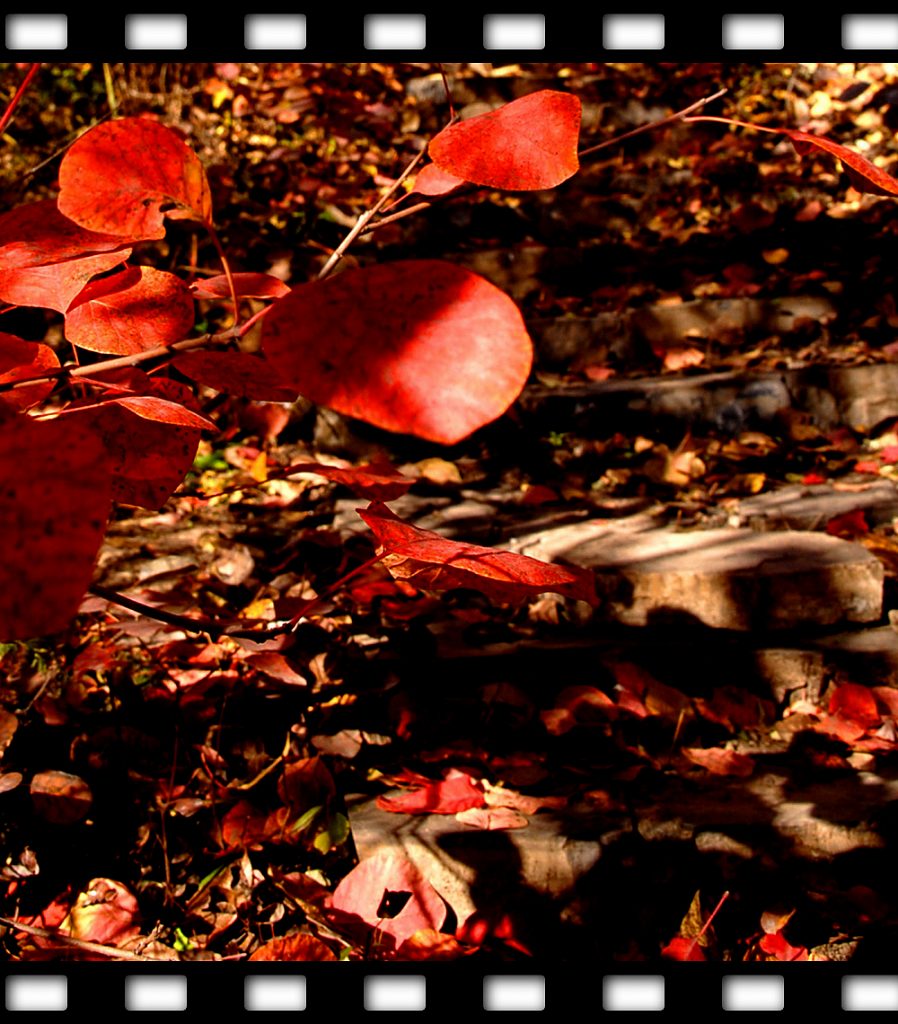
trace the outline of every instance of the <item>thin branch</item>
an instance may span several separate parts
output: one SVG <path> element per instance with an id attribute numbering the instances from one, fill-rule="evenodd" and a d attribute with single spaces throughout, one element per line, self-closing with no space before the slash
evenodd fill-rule
<path id="1" fill-rule="evenodd" d="M 217 233 L 211 223 L 204 224 L 216 250 L 226 278 L 234 308 L 234 318 L 233 325 L 236 326 L 239 322 L 239 301 L 237 296 L 235 284 L 227 255 L 224 249 Z"/>
<path id="2" fill-rule="evenodd" d="M 724 88 L 712 95 L 704 98 L 679 111 L 658 121 L 646 123 L 626 133 L 593 146 L 579 152 L 580 159 L 644 133 L 649 132 L 687 118 L 692 112 L 701 108 L 724 95 L 728 90 Z"/>
<path id="3" fill-rule="evenodd" d="M 30 935 L 54 942 L 58 942 L 64 946 L 104 956 L 113 959 L 118 959 L 132 961 L 142 961 L 161 962 L 162 958 L 147 956 L 105 945 L 65 935 L 59 932 L 29 925 L 6 917 L 0 917 L 0 923 Z"/>
<path id="4" fill-rule="evenodd" d="M 456 114 L 453 102 L 450 88 L 444 67 L 442 63 L 436 62 L 443 82 L 451 120 L 454 121 L 456 117 Z"/>
<path id="5" fill-rule="evenodd" d="M 412 172 L 425 154 L 422 149 L 409 163 L 398 177 L 385 191 L 374 206 L 360 215 L 357 222 L 330 257 L 318 275 L 318 280 L 322 280 L 328 277 L 354 240 L 361 234 L 368 223 L 383 207 L 391 196 Z"/>
<path id="6" fill-rule="evenodd" d="M 22 97 L 36 75 L 41 66 L 40 63 L 32 63 L 27 71 L 25 76 L 0 119 L 0 135 L 4 132 L 12 119 L 14 112 Z"/>
<path id="7" fill-rule="evenodd" d="M 706 115 L 689 116 L 682 119 L 688 123 L 707 122 L 722 123 L 731 126 L 741 127 L 772 134 L 783 134 L 784 129 L 777 129 L 757 124 L 742 121 L 737 119 Z"/>

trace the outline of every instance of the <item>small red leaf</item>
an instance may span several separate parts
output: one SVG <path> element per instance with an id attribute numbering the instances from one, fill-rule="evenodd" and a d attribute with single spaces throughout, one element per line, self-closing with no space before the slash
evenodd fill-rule
<path id="1" fill-rule="evenodd" d="M 668 945 L 662 948 L 661 955 L 666 958 L 681 961 L 703 961 L 707 959 L 701 947 L 695 938 L 691 939 L 683 936 L 675 936 Z"/>
<path id="2" fill-rule="evenodd" d="M 94 560 L 104 534 L 110 508 L 110 475 L 103 446 L 89 427 L 75 424 L 69 416 L 44 423 L 18 415 L 0 426 L 0 535 L 5 539 L 4 556 L 0 563 L 0 640 L 26 639 L 64 629 L 76 611 L 92 576 Z"/>
<path id="3" fill-rule="evenodd" d="M 269 274 L 249 272 L 236 272 L 232 276 L 237 298 L 278 298 L 289 293 L 290 289 L 283 281 Z M 227 276 L 223 274 L 194 282 L 190 287 L 195 299 L 214 300 L 232 298 Z"/>
<path id="4" fill-rule="evenodd" d="M 59 361 L 54 352 L 48 345 L 23 340 L 12 335 L 0 332 L 0 383 L 10 383 L 59 368 Z M 0 403 L 22 412 L 38 404 L 53 390 L 54 383 L 51 379 L 12 390 L 0 393 Z"/>
<path id="5" fill-rule="evenodd" d="M 194 306 L 188 287 L 175 275 L 148 267 L 126 269 L 112 276 L 87 284 L 67 311 L 65 322 L 66 336 L 75 344 L 95 352 L 117 355 L 130 355 L 183 339 L 194 325 Z"/>
<path id="6" fill-rule="evenodd" d="M 760 949 L 771 955 L 775 961 L 808 961 L 809 954 L 806 947 L 794 947 L 789 944 L 780 931 L 763 935 L 759 942 Z"/>
<path id="7" fill-rule="evenodd" d="M 285 471 L 287 475 L 303 473 L 313 473 L 343 485 L 360 497 L 373 501 L 385 502 L 394 500 L 407 492 L 415 480 L 403 475 L 387 461 L 350 467 L 341 467 L 312 462 L 294 464 Z"/>
<path id="8" fill-rule="evenodd" d="M 480 185 L 507 190 L 531 190 L 552 188 L 569 178 L 580 168 L 577 152 L 581 114 L 580 100 L 573 94 L 551 90 L 542 90 L 513 101 L 496 110 L 448 126 L 431 141 L 428 150 L 432 160 L 443 173 Z"/>
<path id="9" fill-rule="evenodd" d="M 413 189 L 413 193 L 431 197 L 437 197 L 446 195 L 456 190 L 466 183 L 465 180 L 440 169 L 437 165 L 432 163 L 425 166 L 416 176 Z"/>
<path id="10" fill-rule="evenodd" d="M 851 683 L 842 683 L 832 694 L 829 704 L 829 713 L 840 717 L 867 730 L 878 726 L 882 720 L 878 709 L 875 695 L 868 687 Z"/>
<path id="11" fill-rule="evenodd" d="M 297 397 L 297 390 L 284 387 L 282 378 L 263 356 L 239 352 L 205 352 L 195 351 L 184 353 L 176 357 L 172 364 L 184 375 L 217 391 L 236 396 L 263 401 L 293 402 Z"/>
<path id="12" fill-rule="evenodd" d="M 59 171 L 59 209 L 63 215 L 89 230 L 142 239 L 159 239 L 165 236 L 164 218 L 194 220 L 209 224 L 212 218 L 211 195 L 203 166 L 196 155 L 173 130 L 149 118 L 126 118 L 100 124 L 86 131 L 63 156 Z"/>
<path id="13" fill-rule="evenodd" d="M 378 796 L 376 805 L 383 810 L 399 813 L 418 814 L 453 814 L 470 809 L 484 806 L 484 792 L 481 786 L 466 773 L 450 768 L 442 781 L 431 781 L 422 776 L 413 776 L 417 787 L 404 793 Z"/>
<path id="14" fill-rule="evenodd" d="M 210 420 L 178 403 L 152 395 L 120 396 L 106 401 L 104 405 L 117 405 L 133 413 L 143 419 L 175 426 L 191 428 L 195 430 L 218 430 Z"/>
<path id="15" fill-rule="evenodd" d="M 443 590 L 461 588 L 475 589 L 500 602 L 519 602 L 545 592 L 554 592 L 596 605 L 595 577 L 587 570 L 546 563 L 520 554 L 449 540 L 432 531 L 422 530 L 400 519 L 382 503 L 374 502 L 366 509 L 358 510 L 359 514 L 375 534 L 383 550 L 382 561 L 394 578 L 408 580 L 421 589 Z"/>
<path id="16" fill-rule="evenodd" d="M 335 277 L 297 287 L 275 304 L 263 323 L 263 350 L 286 384 L 320 404 L 392 431 L 410 433 L 448 445 L 456 442 L 503 414 L 518 396 L 527 379 L 532 361 L 532 345 L 519 309 L 507 295 L 481 277 L 453 264 L 430 260 L 413 260 L 347 271 Z"/>
<path id="17" fill-rule="evenodd" d="M 784 132 L 793 143 L 799 155 L 805 155 L 816 150 L 827 152 L 840 160 L 846 173 L 855 189 L 860 192 L 884 196 L 898 196 L 898 181 L 887 173 L 856 152 L 827 138 L 796 130 L 788 130 Z"/>
<path id="18" fill-rule="evenodd" d="M 826 524 L 826 532 L 834 536 L 840 536 L 852 538 L 864 535 L 870 531 L 863 509 L 855 509 L 829 519 Z"/>

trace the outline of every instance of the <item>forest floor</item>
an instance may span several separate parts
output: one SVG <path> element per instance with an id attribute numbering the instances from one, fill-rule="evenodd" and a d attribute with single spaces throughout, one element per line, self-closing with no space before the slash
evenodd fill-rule
<path id="1" fill-rule="evenodd" d="M 452 448 L 377 431 L 300 400 L 291 405 L 200 395 L 221 433 L 202 442 L 189 478 L 161 509 L 118 508 L 98 562 L 94 589 L 69 632 L 0 648 L 0 909 L 6 958 L 358 959 L 843 960 L 876 965 L 895 948 L 898 900 L 893 863 L 898 824 L 898 635 L 891 623 L 898 570 L 898 308 L 895 301 L 898 218 L 892 199 L 857 193 L 824 155 L 799 157 L 785 138 L 711 123 L 678 124 L 602 150 L 557 190 L 450 199 L 359 239 L 349 263 L 429 257 L 454 260 L 488 278 L 518 301 L 537 348 L 535 371 L 521 399 L 505 417 Z M 53 195 L 59 152 L 98 117 L 149 113 L 182 130 L 207 165 L 221 237 L 237 269 L 271 273 L 292 285 L 310 279 L 366 207 L 448 118 L 442 76 L 430 65 L 219 65 L 49 65 L 24 101 L 0 153 L 0 188 L 5 206 Z M 605 141 L 727 88 L 707 112 L 826 135 L 886 167 L 895 163 L 898 81 L 886 65 L 580 65 L 446 66 L 455 106 L 469 115 L 541 88 L 571 89 L 583 100 L 583 144 Z M 388 459 L 416 482 L 391 507 L 423 530 L 595 569 L 604 601 L 596 609 L 550 594 L 511 608 L 471 591 L 426 594 L 388 576 L 348 491 L 315 473 L 282 471 L 313 458 L 343 466 Z M 213 250 L 180 221 L 141 257 L 159 267 L 218 270 Z M 185 617 L 268 625 L 303 615 L 298 629 L 265 644 L 186 629 Z M 4 331 L 61 344 L 59 320 L 39 310 L 5 310 Z M 225 305 L 207 302 L 198 331 L 224 320 Z M 22 72 L 0 68 L 0 89 L 9 96 Z"/>

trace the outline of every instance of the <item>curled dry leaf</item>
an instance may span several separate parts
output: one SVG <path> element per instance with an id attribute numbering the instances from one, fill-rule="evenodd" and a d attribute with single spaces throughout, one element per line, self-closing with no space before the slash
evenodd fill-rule
<path id="1" fill-rule="evenodd" d="M 731 750 L 723 748 L 687 748 L 683 747 L 682 752 L 692 762 L 704 768 L 712 774 L 725 776 L 748 777 L 754 772 L 754 761 L 750 756 Z"/>
<path id="2" fill-rule="evenodd" d="M 288 475 L 303 473 L 313 473 L 340 484 L 351 490 L 360 497 L 373 501 L 385 502 L 394 500 L 407 492 L 415 481 L 404 475 L 386 460 L 374 463 L 342 467 L 313 462 L 298 463 L 291 466 L 284 472 Z"/>
<path id="3" fill-rule="evenodd" d="M 51 770 L 37 773 L 31 781 L 30 790 L 35 811 L 44 819 L 55 824 L 71 824 L 82 820 L 87 814 L 93 801 L 93 797 L 90 788 L 79 776 L 60 771 Z"/>
<path id="4" fill-rule="evenodd" d="M 330 948 L 321 940 L 311 935 L 303 933 L 298 933 L 293 935 L 272 940 L 259 948 L 249 957 L 249 961 L 336 961 L 337 957 Z"/>
<path id="5" fill-rule="evenodd" d="M 0 426 L 0 479 L 4 480 L 0 501 L 0 533 L 6 540 L 5 556 L 0 564 L 0 641 L 26 639 L 64 629 L 76 611 L 91 578 L 96 554 L 102 541 L 111 505 L 111 481 L 104 448 L 97 436 L 87 426 L 72 422 L 72 416 L 43 423 L 18 415 Z"/>
<path id="6" fill-rule="evenodd" d="M 13 335 L 0 332 L 0 383 L 10 383 L 57 369 L 60 364 L 55 352 L 47 345 L 23 340 Z M 22 412 L 38 404 L 53 390 L 54 381 L 37 381 L 27 386 L 0 393 L 0 403 Z"/>
<path id="7" fill-rule="evenodd" d="M 577 151 L 580 130 L 581 106 L 579 98 L 573 94 L 552 90 L 541 90 L 513 101 L 495 110 L 448 126 L 431 141 L 428 150 L 432 160 L 442 172 L 479 185 L 508 190 L 532 190 L 553 188 L 576 173 L 580 167 Z"/>
<path id="8" fill-rule="evenodd" d="M 13 714 L 0 707 L 0 757 L 2 757 L 12 741 L 18 727 L 18 718 Z"/>
<path id="9" fill-rule="evenodd" d="M 149 118 L 124 118 L 97 125 L 83 134 L 65 153 L 60 166 L 58 208 L 65 217 L 90 230 L 138 239 L 159 239 L 165 236 L 164 219 L 188 219 L 210 224 L 212 217 L 211 195 L 205 172 L 198 157 L 173 130 Z"/>
<path id="10" fill-rule="evenodd" d="M 485 279 L 459 266 L 434 260 L 412 260 L 354 270 L 295 288 L 275 304 L 264 320 L 262 345 L 265 354 L 289 386 L 317 403 L 391 431 L 413 434 L 445 444 L 453 444 L 502 415 L 519 395 L 530 372 L 533 350 L 521 313 L 513 300 Z"/>
<path id="11" fill-rule="evenodd" d="M 500 602 L 520 602 L 544 592 L 554 592 L 596 605 L 595 575 L 584 569 L 550 564 L 516 553 L 448 540 L 435 532 L 421 529 L 400 519 L 382 503 L 374 502 L 366 509 L 358 510 L 359 514 L 375 534 L 383 550 L 382 561 L 394 578 L 408 581 L 420 589 L 443 590 L 462 588 L 475 589 Z"/>

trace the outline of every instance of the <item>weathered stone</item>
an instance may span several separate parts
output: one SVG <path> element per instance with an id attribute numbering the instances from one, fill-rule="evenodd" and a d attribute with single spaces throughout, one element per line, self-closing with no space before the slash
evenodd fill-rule
<path id="1" fill-rule="evenodd" d="M 863 510 L 870 526 L 891 522 L 898 514 L 898 488 L 892 481 L 879 479 L 858 490 L 836 489 L 830 484 L 808 486 L 790 485 L 741 500 L 731 516 L 739 520 L 740 525 L 748 525 L 755 529 L 794 529 L 823 530 L 830 519 L 857 510 Z"/>
<path id="2" fill-rule="evenodd" d="M 797 404 L 811 413 L 819 426 L 826 430 L 842 423 L 856 430 L 869 430 L 884 420 L 898 415 L 898 363 L 881 363 L 850 367 L 815 368 L 799 378 L 798 386 L 793 387 Z"/>
<path id="3" fill-rule="evenodd" d="M 890 625 L 847 633 L 843 633 L 820 640 L 818 644 L 829 664 L 861 682 L 898 686 L 898 634 Z"/>
<path id="4" fill-rule="evenodd" d="M 523 538 L 516 550 L 547 561 L 558 560 L 596 571 L 606 614 L 617 621 L 630 626 L 682 622 L 735 630 L 791 628 L 802 624 L 831 625 L 840 622 L 871 622 L 881 617 L 884 568 L 863 546 L 819 533 L 759 533 L 741 528 L 685 532 L 652 527 L 651 517 L 645 515 L 614 523 L 592 521 L 559 528 L 531 538 Z"/>
<path id="5" fill-rule="evenodd" d="M 778 703 L 783 703 L 793 697 L 805 699 L 815 703 L 820 699 L 824 681 L 824 657 L 820 652 L 795 648 L 768 648 L 754 651 L 752 655 L 756 671 L 769 685 L 773 696 Z"/>
<path id="6" fill-rule="evenodd" d="M 601 854 L 601 828 L 595 815 L 585 812 L 574 820 L 571 815 L 542 812 L 532 815 L 526 828 L 503 831 L 480 831 L 464 826 L 451 815 L 407 815 L 380 810 L 373 799 L 349 798 L 347 803 L 352 832 L 360 858 L 364 859 L 384 850 L 400 851 L 417 865 L 425 877 L 452 907 L 460 921 L 474 912 L 500 908 L 517 892 L 530 890 L 560 898 L 571 892 L 577 881 L 595 865 Z"/>

